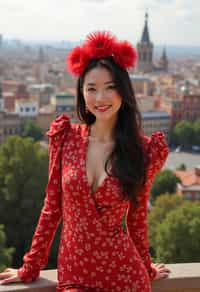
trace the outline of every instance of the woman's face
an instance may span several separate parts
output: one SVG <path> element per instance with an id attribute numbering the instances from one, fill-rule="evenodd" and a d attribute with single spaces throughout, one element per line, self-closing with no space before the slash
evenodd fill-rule
<path id="1" fill-rule="evenodd" d="M 98 67 L 91 70 L 85 75 L 83 87 L 83 94 L 85 101 L 85 103 L 89 111 L 99 120 L 106 120 L 115 119 L 120 108 L 122 103 L 122 98 L 117 91 L 116 86 L 113 80 L 112 75 L 108 69 L 102 67 Z"/>

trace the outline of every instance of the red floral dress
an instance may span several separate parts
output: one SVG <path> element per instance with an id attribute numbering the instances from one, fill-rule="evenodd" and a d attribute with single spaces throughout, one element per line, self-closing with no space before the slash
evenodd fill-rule
<path id="1" fill-rule="evenodd" d="M 142 192 L 138 194 L 139 205 L 137 209 L 133 208 L 129 201 L 121 198 L 121 190 L 118 178 L 108 175 L 94 193 L 91 189 L 86 174 L 86 155 L 88 142 L 89 128 L 86 124 L 72 124 L 67 114 L 62 114 L 52 122 L 50 129 L 47 133 L 50 138 L 49 147 L 49 176 L 43 208 L 34 234 L 30 251 L 24 255 L 24 265 L 18 269 L 18 276 L 25 282 L 30 282 L 38 278 L 40 271 L 47 263 L 51 244 L 58 225 L 62 221 L 62 229 L 58 257 L 58 277 L 57 292 L 72 291 L 135 292 L 151 292 L 151 281 L 155 278 L 156 270 L 151 265 L 148 240 L 147 222 L 149 191 L 155 174 L 160 170 L 165 161 L 168 154 L 168 149 L 164 135 L 160 132 L 153 133 L 151 137 L 144 136 L 144 148 L 149 160 L 147 171 L 147 181 Z M 127 229 L 123 230 L 122 223 L 124 215 Z"/>

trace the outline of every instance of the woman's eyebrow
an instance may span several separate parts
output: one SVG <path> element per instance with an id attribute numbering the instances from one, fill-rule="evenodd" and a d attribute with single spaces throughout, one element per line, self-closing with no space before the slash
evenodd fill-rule
<path id="1" fill-rule="evenodd" d="M 108 84 L 113 84 L 115 82 L 111 80 L 112 81 L 107 81 L 103 83 L 107 85 Z M 97 84 L 95 83 L 90 83 L 92 82 L 85 84 L 88 86 L 95 86 Z"/>
<path id="2" fill-rule="evenodd" d="M 97 84 L 93 83 L 88 83 L 85 85 L 90 86 L 95 86 Z"/>
<path id="3" fill-rule="evenodd" d="M 115 83 L 115 82 L 111 80 L 112 81 L 107 81 L 103 84 L 111 84 Z"/>

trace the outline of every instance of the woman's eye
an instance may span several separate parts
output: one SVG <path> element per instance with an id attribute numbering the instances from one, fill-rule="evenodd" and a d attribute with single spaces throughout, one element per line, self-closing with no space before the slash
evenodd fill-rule
<path id="1" fill-rule="evenodd" d="M 97 89 L 93 88 L 89 88 L 86 90 L 91 91 L 95 91 Z"/>
<path id="2" fill-rule="evenodd" d="M 115 85 L 111 85 L 106 88 L 110 89 L 116 89 L 116 86 Z"/>

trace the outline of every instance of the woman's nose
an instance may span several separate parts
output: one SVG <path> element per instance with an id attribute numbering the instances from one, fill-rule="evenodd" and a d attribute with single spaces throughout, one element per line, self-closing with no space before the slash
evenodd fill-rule
<path id="1" fill-rule="evenodd" d="M 104 96 L 104 91 L 103 90 L 99 90 L 98 92 L 97 90 L 96 99 L 98 100 L 102 99 Z"/>

